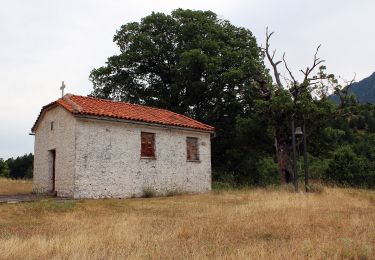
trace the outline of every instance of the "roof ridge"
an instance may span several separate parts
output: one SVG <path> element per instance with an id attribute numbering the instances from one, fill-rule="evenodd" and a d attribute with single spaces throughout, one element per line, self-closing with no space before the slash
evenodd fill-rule
<path id="1" fill-rule="evenodd" d="M 92 99 L 100 101 L 115 103 L 119 103 L 126 104 L 133 106 L 139 106 L 148 108 L 152 109 L 165 111 L 170 112 L 176 113 L 167 109 L 159 108 L 151 106 L 146 105 L 138 104 L 122 101 L 115 101 L 110 99 L 100 98 L 93 97 L 89 96 L 85 96 L 79 95 L 70 94 L 70 95 L 79 97 Z M 179 115 L 181 115 L 180 113 Z"/>
<path id="2" fill-rule="evenodd" d="M 73 96 L 73 95 L 68 93 L 68 94 L 65 95 L 60 99 L 66 102 L 70 105 L 72 106 L 73 110 L 73 112 L 80 112 L 84 109 L 82 107 L 72 100 L 71 101 L 71 96 Z"/>
<path id="3" fill-rule="evenodd" d="M 114 101 L 109 99 L 99 98 L 89 96 L 85 96 L 79 95 L 69 94 L 72 96 L 76 96 L 84 98 L 88 98 L 101 101 L 115 103 L 121 103 L 133 106 L 139 106 L 144 107 L 150 109 L 165 111 L 179 116 L 183 116 L 185 118 L 189 120 L 194 121 L 203 126 L 213 128 L 212 126 L 202 123 L 195 119 L 189 117 L 183 114 L 180 114 L 170 110 L 166 109 L 149 106 L 145 105 L 137 104 L 121 101 Z"/>

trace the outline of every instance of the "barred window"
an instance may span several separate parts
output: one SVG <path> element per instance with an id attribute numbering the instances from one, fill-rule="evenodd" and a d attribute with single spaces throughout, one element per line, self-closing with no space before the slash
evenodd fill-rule
<path id="1" fill-rule="evenodd" d="M 141 157 L 147 157 L 154 158 L 155 156 L 155 134 L 153 133 L 141 132 Z"/>
<path id="2" fill-rule="evenodd" d="M 198 141 L 198 138 L 192 137 L 188 137 L 186 138 L 187 152 L 187 160 L 192 161 L 198 161 L 199 159 Z"/>

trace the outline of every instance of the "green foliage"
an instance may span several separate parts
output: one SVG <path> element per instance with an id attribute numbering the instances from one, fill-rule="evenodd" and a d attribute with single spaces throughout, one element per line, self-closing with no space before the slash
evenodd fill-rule
<path id="1" fill-rule="evenodd" d="M 310 155 L 309 157 L 308 155 L 309 165 L 309 178 L 312 179 L 317 180 L 321 180 L 324 176 L 329 166 L 330 159 L 326 159 L 322 158 L 314 157 Z"/>
<path id="2" fill-rule="evenodd" d="M 33 164 L 34 156 L 30 153 L 31 154 L 26 154 L 22 156 L 15 158 L 9 158 L 6 162 L 9 167 L 9 177 L 12 178 L 17 179 L 32 178 L 33 174 Z"/>
<path id="3" fill-rule="evenodd" d="M 375 103 L 375 94 L 374 90 L 375 82 L 375 73 L 373 73 L 373 74 L 366 78 L 358 82 L 353 83 L 350 88 L 348 92 L 349 92 L 349 94 L 353 95 L 358 102 L 362 104 L 369 103 Z M 331 96 L 331 99 L 335 101 L 335 102 L 339 102 L 339 98 L 336 92 L 336 95 Z"/>
<path id="4" fill-rule="evenodd" d="M 367 129 L 369 133 L 375 133 L 375 118 L 373 117 L 368 117 L 367 122 Z"/>
<path id="5" fill-rule="evenodd" d="M 258 175 L 258 184 L 262 186 L 264 186 L 276 184 L 280 184 L 280 176 L 278 166 L 277 164 L 272 157 L 267 157 L 260 160 L 257 165 Z"/>
<path id="6" fill-rule="evenodd" d="M 40 213 L 46 213 L 55 212 L 62 213 L 69 212 L 75 209 L 78 205 L 77 201 L 65 200 L 45 199 L 43 199 L 26 205 L 35 215 L 40 215 Z"/>
<path id="7" fill-rule="evenodd" d="M 4 161 L 1 157 L 0 159 L 0 177 L 2 177 L 9 178 L 10 176 L 10 172 L 9 167 L 6 161 Z"/>
<path id="8" fill-rule="evenodd" d="M 226 171 L 228 170 L 222 168 L 222 169 L 216 167 L 214 168 L 213 168 L 212 172 L 213 186 L 215 182 L 216 184 L 220 186 L 222 184 L 226 186 L 227 185 L 231 187 L 236 187 L 240 180 L 235 172 Z"/>
<path id="9" fill-rule="evenodd" d="M 155 191 L 152 187 L 146 187 L 144 188 L 143 188 L 142 192 L 142 196 L 140 197 L 147 198 L 151 198 L 156 196 L 157 195 Z"/>
<path id="10" fill-rule="evenodd" d="M 363 156 L 356 154 L 350 146 L 343 146 L 338 149 L 334 152 L 333 157 L 328 166 L 328 168 L 324 177 L 327 182 L 331 183 L 335 183 L 340 185 L 351 186 L 355 186 L 373 188 L 375 187 L 375 169 L 373 164 Z"/>
<path id="11" fill-rule="evenodd" d="M 212 186 L 212 190 L 216 191 L 225 190 L 229 190 L 236 187 L 227 182 L 213 181 Z"/>
<path id="12" fill-rule="evenodd" d="M 257 163 L 264 157 L 273 154 L 272 143 L 272 131 L 268 125 L 266 120 L 263 120 L 261 117 L 255 116 L 243 117 L 238 116 L 236 119 L 236 127 L 232 133 L 231 144 L 232 147 L 228 148 L 225 155 L 226 161 L 225 165 L 216 178 L 216 174 L 213 176 L 215 180 L 226 182 L 234 186 L 237 185 L 255 185 L 259 184 L 259 174 L 257 168 Z"/>
<path id="13" fill-rule="evenodd" d="M 375 106 L 370 104 L 360 105 L 351 93 L 349 86 L 341 86 L 333 74 L 327 74 L 325 66 L 315 67 L 317 71 L 306 76 L 301 83 L 293 78 L 284 86 L 274 85 L 263 62 L 264 54 L 250 30 L 234 26 L 229 22 L 218 18 L 216 14 L 210 11 L 198 11 L 178 9 L 169 14 L 155 13 L 145 17 L 139 22 L 134 22 L 123 25 L 116 33 L 114 40 L 120 50 L 119 54 L 109 57 L 105 65 L 91 71 L 90 78 L 94 86 L 91 96 L 142 104 L 167 109 L 186 115 L 216 127 L 216 136 L 212 140 L 213 179 L 218 187 L 252 185 L 267 185 L 279 182 L 278 168 L 275 160 L 275 142 L 279 150 L 276 158 L 284 160 L 279 165 L 290 170 L 291 138 L 291 120 L 293 115 L 295 126 L 301 126 L 305 123 L 310 163 L 309 170 L 312 179 L 322 179 L 336 184 L 374 187 L 373 174 L 375 170 L 375 137 Z M 32 168 L 25 167 L 21 170 L 14 170 L 15 160 L 8 162 L 11 177 L 20 178 L 32 176 Z M 335 105 L 327 94 L 328 86 L 334 86 L 335 93 L 340 100 L 340 105 Z M 153 196 L 151 191 L 146 191 L 144 196 Z M 301 173 L 303 158 L 299 159 Z"/>
<path id="14" fill-rule="evenodd" d="M 98 97 L 125 101 L 162 108 L 186 115 L 203 122 L 212 125 L 216 128 L 216 136 L 213 140 L 212 147 L 213 164 L 215 168 L 227 171 L 237 171 L 239 167 L 237 162 L 232 161 L 232 150 L 239 147 L 232 142 L 235 135 L 236 118 L 250 113 L 255 96 L 259 95 L 259 89 L 268 84 L 269 80 L 263 61 L 263 52 L 257 44 L 256 39 L 248 29 L 234 26 L 227 21 L 218 18 L 216 14 L 210 11 L 198 11 L 178 9 L 169 14 L 155 13 L 145 17 L 139 22 L 134 22 L 123 25 L 116 33 L 114 40 L 120 50 L 120 54 L 108 58 L 105 66 L 93 70 L 89 76 L 95 87 L 91 95 Z"/>

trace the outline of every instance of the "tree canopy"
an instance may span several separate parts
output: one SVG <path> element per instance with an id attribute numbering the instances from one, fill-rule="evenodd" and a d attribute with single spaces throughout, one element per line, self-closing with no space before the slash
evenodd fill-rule
<path id="1" fill-rule="evenodd" d="M 291 137 L 291 120 L 295 121 L 296 126 L 306 123 L 311 176 L 331 182 L 361 186 L 373 187 L 375 167 L 371 161 L 375 151 L 365 143 L 372 143 L 375 126 L 375 107 L 371 105 L 359 105 L 347 90 L 352 83 L 341 85 L 333 74 L 328 74 L 322 60 L 318 56 L 318 48 L 313 58 L 313 63 L 301 70 L 303 76 L 302 80 L 298 80 L 288 66 L 284 55 L 280 61 L 274 61 L 275 54 L 270 51 L 269 40 L 272 34 L 268 34 L 264 50 L 260 47 L 250 30 L 232 25 L 229 21 L 218 18 L 216 14 L 210 11 L 197 11 L 178 9 L 169 14 L 153 13 L 140 21 L 124 24 L 115 34 L 114 41 L 119 48 L 119 53 L 108 58 L 106 65 L 92 70 L 90 76 L 93 86 L 92 96 L 163 108 L 186 115 L 216 127 L 216 136 L 212 140 L 213 170 L 213 180 L 228 182 L 235 185 L 264 185 L 280 182 L 278 170 L 290 169 Z M 277 69 L 277 65 L 283 63 L 287 72 L 284 85 Z M 328 96 L 330 89 L 340 96 L 341 104 L 335 105 Z M 270 62 L 275 81 L 274 82 L 264 64 L 264 57 Z M 349 172 L 338 169 L 361 169 L 353 173 L 354 177 Z M 344 160 L 351 160 L 353 164 L 348 163 Z M 301 144 L 297 141 L 298 151 Z"/>
<path id="2" fill-rule="evenodd" d="M 161 13 L 154 13 L 144 18 L 139 22 L 134 22 L 123 25 L 116 33 L 114 40 L 120 50 L 120 54 L 109 57 L 105 66 L 92 70 L 90 77 L 94 86 L 92 96 L 125 101 L 167 109 L 189 116 L 216 127 L 216 137 L 213 142 L 213 154 L 214 164 L 218 166 L 230 164 L 228 153 L 233 147 L 232 138 L 235 134 L 236 118 L 250 112 L 255 98 L 268 83 L 269 78 L 263 62 L 263 53 L 250 30 L 232 25 L 230 22 L 218 18 L 216 14 L 210 11 L 197 11 L 177 9 L 169 15 Z"/>
<path id="3" fill-rule="evenodd" d="M 9 158 L 6 160 L 0 158 L 0 177 L 4 177 L 16 179 L 32 178 L 33 176 L 33 162 L 34 156 L 30 153 L 31 154 L 26 154 L 22 156 L 19 156 L 15 158 Z"/>
<path id="4" fill-rule="evenodd" d="M 154 13 L 142 19 L 140 23 L 136 22 L 125 24 L 116 33 L 114 40 L 120 50 L 120 54 L 109 57 L 105 66 L 92 70 L 90 77 L 94 85 L 93 96 L 126 101 L 164 108 L 191 116 L 195 118 L 209 122 L 214 122 L 224 115 L 236 113 L 244 109 L 244 100 L 250 88 L 258 88 L 260 84 L 265 84 L 265 70 L 262 51 L 257 45 L 255 38 L 249 30 L 231 25 L 228 21 L 219 19 L 212 11 L 196 11 L 177 9 L 170 15 L 159 13 Z"/>

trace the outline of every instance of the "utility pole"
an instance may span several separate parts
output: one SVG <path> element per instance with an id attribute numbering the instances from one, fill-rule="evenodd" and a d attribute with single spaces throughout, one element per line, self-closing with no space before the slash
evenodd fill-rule
<path id="1" fill-rule="evenodd" d="M 292 117 L 292 137 L 293 155 L 293 174 L 294 180 L 295 192 L 298 192 L 298 174 L 297 169 L 296 152 L 296 146 L 295 131 L 294 118 L 294 114 Z"/>
<path id="2" fill-rule="evenodd" d="M 305 120 L 304 118 L 303 127 L 303 141 L 304 159 L 304 164 L 305 184 L 305 188 L 306 192 L 309 192 L 309 184 L 308 167 L 307 149 L 306 133 Z"/>

